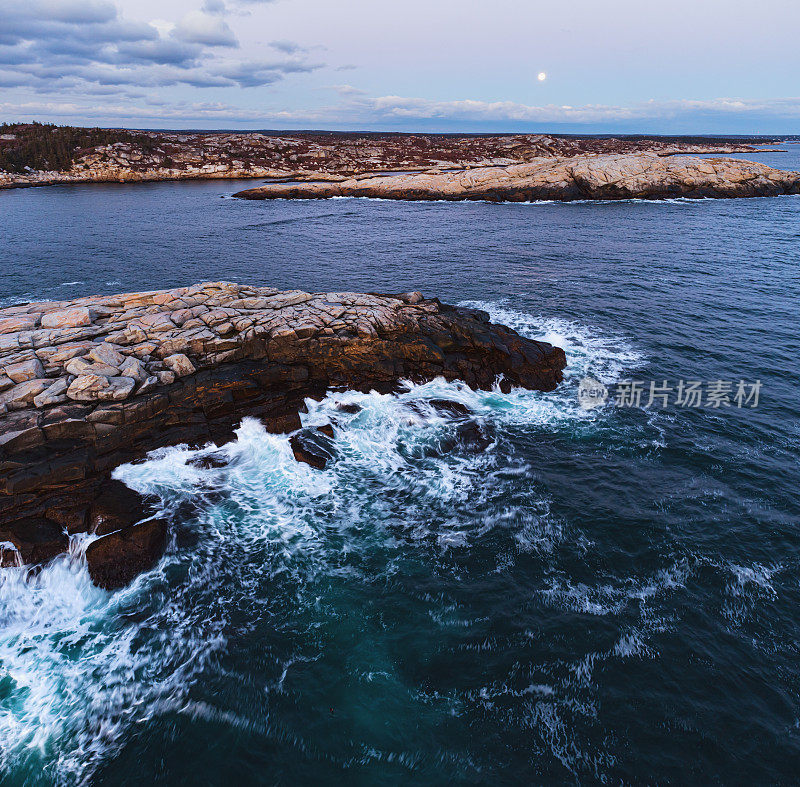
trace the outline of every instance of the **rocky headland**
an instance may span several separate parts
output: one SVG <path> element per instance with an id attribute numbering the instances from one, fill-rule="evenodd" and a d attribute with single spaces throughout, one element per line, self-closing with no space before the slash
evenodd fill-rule
<path id="1" fill-rule="evenodd" d="M 685 156 L 670 157 L 646 152 L 629 154 L 588 154 L 565 157 L 541 157 L 526 163 L 501 166 L 485 166 L 453 171 L 432 170 L 422 174 L 410 173 L 386 176 L 355 177 L 338 181 L 278 183 L 268 183 L 233 195 L 245 199 L 318 199 L 334 197 L 365 197 L 400 200 L 476 200 L 499 201 L 572 200 L 592 199 L 746 197 L 769 196 L 800 193 L 800 173 L 775 169 L 759 163 L 723 158 L 703 159 Z"/>
<path id="2" fill-rule="evenodd" d="M 578 156 L 620 154 L 651 154 L 661 157 L 698 153 L 759 152 L 752 146 L 736 141 L 683 138 L 634 137 L 616 138 L 569 138 L 538 134 L 462 136 L 423 134 L 290 133 L 277 135 L 254 132 L 230 133 L 173 133 L 169 132 L 109 130 L 19 124 L 0 127 L 0 188 L 14 188 L 65 183 L 134 182 L 195 179 L 266 178 L 281 180 L 341 181 L 351 177 L 386 172 L 424 172 L 430 169 L 503 167 Z"/>
<path id="3" fill-rule="evenodd" d="M 128 581 L 158 558 L 167 540 L 167 523 L 148 512 L 147 502 L 109 476 L 114 468 L 161 446 L 228 442 L 242 416 L 258 416 L 270 431 L 291 433 L 296 459 L 324 468 L 326 445 L 336 438 L 332 427 L 303 431 L 299 417 L 305 397 L 321 396 L 331 388 L 391 391 L 402 380 L 460 379 L 476 388 L 520 386 L 550 391 L 560 382 L 565 361 L 563 349 L 521 337 L 511 329 L 491 323 L 484 312 L 446 305 L 417 293 L 394 295 L 285 291 L 220 282 L 169 290 L 84 298 L 67 302 L 38 302 L 0 309 L 0 565 L 39 564 L 67 549 L 70 534 L 95 534 L 85 553 L 94 582 L 110 589 Z"/>

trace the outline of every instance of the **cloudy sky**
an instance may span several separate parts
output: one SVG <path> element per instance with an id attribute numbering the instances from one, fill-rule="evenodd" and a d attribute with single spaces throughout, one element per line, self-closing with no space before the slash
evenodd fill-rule
<path id="1" fill-rule="evenodd" d="M 558 0 L 197 0 L 0 0 L 0 119 L 153 128 L 376 129 L 416 130 L 711 133 L 800 133 L 800 1 L 762 0 L 756 4 L 718 0 L 674 0 L 668 4 L 642 0 Z"/>

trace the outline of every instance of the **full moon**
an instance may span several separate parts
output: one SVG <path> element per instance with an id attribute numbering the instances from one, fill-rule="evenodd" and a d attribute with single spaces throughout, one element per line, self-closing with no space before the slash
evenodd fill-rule
<path id="1" fill-rule="evenodd" d="M 545 81 L 545 80 L 547 76 L 546 72 L 541 71 L 543 72 L 539 72 L 537 76 L 539 82 L 540 81 Z"/>

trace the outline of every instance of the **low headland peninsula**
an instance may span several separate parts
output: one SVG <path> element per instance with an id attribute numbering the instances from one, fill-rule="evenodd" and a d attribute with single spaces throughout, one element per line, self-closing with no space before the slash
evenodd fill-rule
<path id="1" fill-rule="evenodd" d="M 69 548 L 70 536 L 87 532 L 93 538 L 85 553 L 92 579 L 108 589 L 124 584 L 158 560 L 168 538 L 168 523 L 149 509 L 148 502 L 110 476 L 115 468 L 163 446 L 225 444 L 244 416 L 258 417 L 270 432 L 290 434 L 295 458 L 321 470 L 336 454 L 336 423 L 304 430 L 299 415 L 308 396 L 320 398 L 333 389 L 392 392 L 404 381 L 461 380 L 477 389 L 521 387 L 548 392 L 559 384 L 566 361 L 563 349 L 523 337 L 507 327 L 491 323 L 486 312 L 447 305 L 416 292 L 394 295 L 342 292 L 310 293 L 219 282 L 209 282 L 177 289 L 81 298 L 73 301 L 28 303 L 0 309 L 0 566 L 40 564 Z M 462 420 L 467 434 L 479 427 L 457 402 L 440 402 L 442 411 Z"/>

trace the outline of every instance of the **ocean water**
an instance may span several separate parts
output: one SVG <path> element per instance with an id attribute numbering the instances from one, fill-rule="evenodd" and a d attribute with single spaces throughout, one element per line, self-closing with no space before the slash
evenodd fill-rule
<path id="1" fill-rule="evenodd" d="M 413 290 L 480 307 L 524 334 L 561 344 L 569 357 L 565 382 L 555 393 L 479 391 L 439 380 L 389 395 L 336 392 L 309 406 L 305 424 L 334 423 L 336 458 L 323 473 L 293 461 L 286 437 L 266 434 L 256 419 L 246 419 L 226 446 L 177 446 L 115 471 L 128 485 L 155 495 L 172 523 L 171 545 L 158 567 L 113 595 L 92 587 L 82 558 L 86 537 L 36 575 L 14 568 L 0 573 L 0 782 L 10 784 L 268 783 L 445 784 L 794 782 L 800 765 L 800 562 L 798 341 L 800 198 L 519 205 L 411 203 L 352 200 L 321 202 L 244 202 L 224 198 L 246 184 L 216 182 L 62 187 L 0 192 L 0 277 L 3 303 L 162 287 L 219 279 L 315 290 Z M 761 381 L 758 407 L 580 407 L 576 390 L 587 375 L 611 387 L 625 380 Z M 442 397 L 468 405 L 481 435 L 424 403 Z M 800 145 L 756 160 L 800 171 Z M 224 465 L 206 470 L 197 461 L 212 452 Z M 360 413 L 343 412 L 341 403 L 358 403 Z"/>

